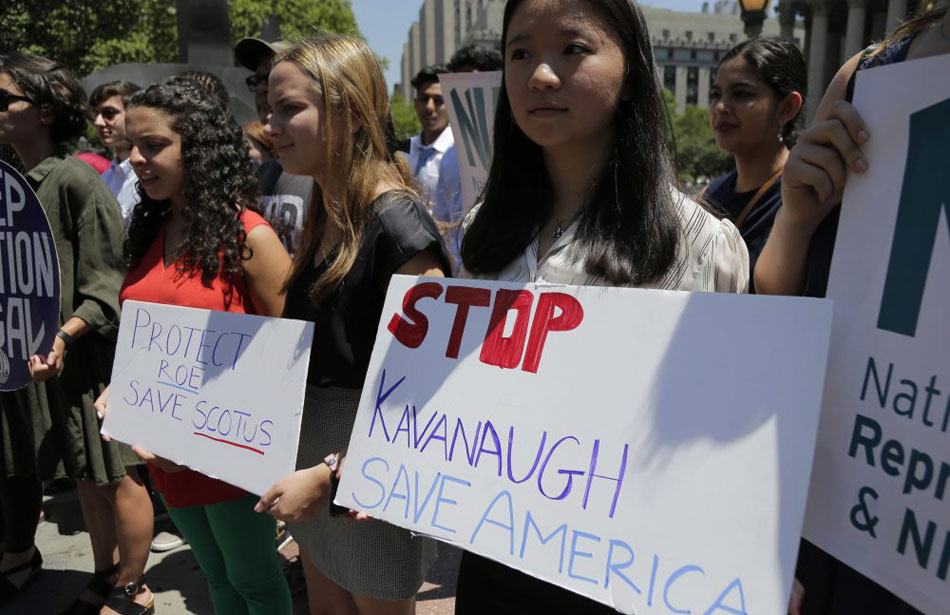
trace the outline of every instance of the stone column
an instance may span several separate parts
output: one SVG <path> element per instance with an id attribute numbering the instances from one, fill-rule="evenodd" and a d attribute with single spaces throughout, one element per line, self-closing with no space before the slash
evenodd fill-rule
<path id="1" fill-rule="evenodd" d="M 829 5 L 822 0 L 815 0 L 811 3 L 812 15 L 810 33 L 810 43 L 808 51 L 808 88 L 809 92 L 807 101 L 806 116 L 809 121 L 813 117 L 822 98 L 826 87 L 826 71 Z"/>
<path id="2" fill-rule="evenodd" d="M 885 32 L 888 36 L 906 16 L 907 12 L 907 0 L 889 0 L 888 2 Z"/>
<path id="3" fill-rule="evenodd" d="M 870 38 L 872 40 L 880 40 L 884 38 L 886 26 L 886 13 L 882 10 L 873 14 L 871 27 Z"/>
<path id="4" fill-rule="evenodd" d="M 677 105 L 677 112 L 682 113 L 686 106 L 687 88 L 687 66 L 677 65 L 675 69 L 675 97 Z"/>
<path id="5" fill-rule="evenodd" d="M 844 60 L 847 60 L 864 48 L 864 39 L 865 13 L 867 0 L 848 0 L 849 7 L 847 25 L 844 48 Z"/>
<path id="6" fill-rule="evenodd" d="M 698 70 L 697 97 L 697 107 L 707 108 L 709 105 L 710 75 L 712 69 L 707 66 L 700 66 Z"/>
<path id="7" fill-rule="evenodd" d="M 796 11 L 789 0 L 783 0 L 777 8 L 780 26 L 780 36 L 785 40 L 794 41 L 794 32 Z"/>

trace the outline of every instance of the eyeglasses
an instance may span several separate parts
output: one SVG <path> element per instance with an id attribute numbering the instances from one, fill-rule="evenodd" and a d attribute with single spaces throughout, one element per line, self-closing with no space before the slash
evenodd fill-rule
<path id="1" fill-rule="evenodd" d="M 99 109 L 97 113 L 102 116 L 104 120 L 108 121 L 112 121 L 121 111 L 114 107 L 105 107 L 100 110 Z M 93 113 L 96 114 L 96 112 Z"/>
<path id="2" fill-rule="evenodd" d="M 26 97 L 13 94 L 6 90 L 0 89 L 0 112 L 4 112 L 8 110 L 10 104 L 16 100 L 23 101 L 35 104 L 33 100 Z"/>
<path id="3" fill-rule="evenodd" d="M 269 72 L 268 74 L 253 74 L 249 76 L 244 80 L 248 88 L 252 92 L 256 92 L 258 86 L 262 83 L 266 83 L 269 76 Z"/>

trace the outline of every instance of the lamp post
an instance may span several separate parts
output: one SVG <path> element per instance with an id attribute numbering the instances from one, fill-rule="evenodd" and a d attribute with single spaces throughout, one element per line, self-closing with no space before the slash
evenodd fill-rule
<path id="1" fill-rule="evenodd" d="M 741 18 L 745 25 L 744 32 L 750 38 L 761 34 L 763 23 L 766 17 L 770 0 L 738 0 L 741 10 Z"/>

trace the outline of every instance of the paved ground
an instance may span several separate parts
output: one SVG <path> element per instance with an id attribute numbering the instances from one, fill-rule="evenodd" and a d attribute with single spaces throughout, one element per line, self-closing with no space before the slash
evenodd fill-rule
<path id="1" fill-rule="evenodd" d="M 45 498 L 44 507 L 47 517 L 38 530 L 37 543 L 44 559 L 44 570 L 32 582 L 25 594 L 10 602 L 0 604 L 0 612 L 4 615 L 53 615 L 63 608 L 82 591 L 93 570 L 93 562 L 88 536 L 85 532 L 75 490 Z M 156 596 L 156 615 L 180 615 L 185 614 L 212 615 L 208 593 L 199 569 L 189 548 L 185 546 L 163 554 L 151 553 L 146 572 Z M 418 596 L 417 615 L 447 615 L 454 612 L 455 583 L 460 553 L 457 549 L 440 543 L 438 558 Z M 299 591 L 295 596 L 295 615 L 307 615 L 305 592 Z M 296 557 L 296 546 L 292 543 L 281 551 L 284 560 L 291 561 Z"/>

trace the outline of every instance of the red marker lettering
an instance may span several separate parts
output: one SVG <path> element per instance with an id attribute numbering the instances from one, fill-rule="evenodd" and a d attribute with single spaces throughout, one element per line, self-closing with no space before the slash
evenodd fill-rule
<path id="1" fill-rule="evenodd" d="M 480 360 L 484 363 L 510 369 L 516 368 L 521 360 L 530 317 L 530 312 L 533 301 L 533 295 L 528 291 L 499 289 L 495 294 L 494 306 L 480 356 Z M 507 338 L 503 336 L 504 328 L 508 313 L 512 308 L 518 312 L 512 335 Z"/>
<path id="2" fill-rule="evenodd" d="M 442 285 L 435 282 L 425 282 L 412 287 L 407 292 L 403 301 L 403 311 L 410 321 L 397 314 L 394 314 L 387 328 L 401 344 L 409 348 L 415 349 L 419 347 L 424 340 L 428 331 L 429 322 L 426 316 L 416 309 L 415 305 L 420 299 L 427 298 L 438 299 L 443 291 Z"/>
<path id="3" fill-rule="evenodd" d="M 445 302 L 458 305 L 456 314 L 446 350 L 445 357 L 458 359 L 460 347 L 470 307 L 488 307 L 491 302 L 491 294 L 488 289 L 459 286 L 450 286 L 446 293 Z"/>
<path id="4" fill-rule="evenodd" d="M 568 331 L 576 328 L 581 322 L 583 318 L 583 308 L 576 298 L 567 294 L 554 292 L 541 293 L 535 314 L 522 368 L 526 372 L 537 373 L 544 345 L 549 331 Z M 554 307 L 560 308 L 561 312 L 558 316 L 554 317 Z"/>

